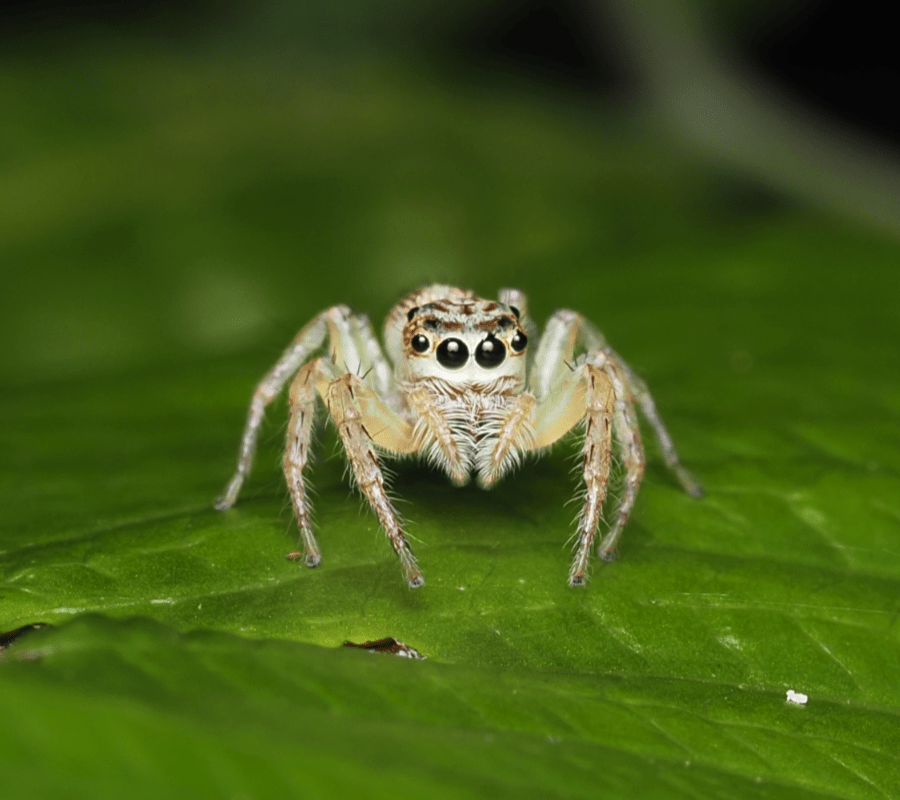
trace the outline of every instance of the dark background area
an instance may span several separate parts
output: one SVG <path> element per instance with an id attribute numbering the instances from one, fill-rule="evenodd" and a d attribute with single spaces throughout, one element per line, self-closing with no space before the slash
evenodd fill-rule
<path id="1" fill-rule="evenodd" d="M 811 0 L 786 4 L 766 1 L 754 3 L 721 2 L 704 4 L 703 12 L 725 51 L 748 70 L 761 76 L 798 101 L 894 146 L 900 144 L 900 123 L 895 107 L 900 61 L 889 4 L 843 0 Z M 335 40 L 352 35 L 353 27 L 378 27 L 387 46 L 427 44 L 425 57 L 455 64 L 468 63 L 480 74 L 502 71 L 578 92 L 627 95 L 636 88 L 636 78 L 618 56 L 615 45 L 604 36 L 604 7 L 584 0 L 502 0 L 469 7 L 461 4 L 452 18 L 417 9 L 401 23 L 383 19 L 341 19 L 336 15 L 325 28 L 344 25 L 345 30 L 326 33 Z M 79 28 L 106 28 L 184 43 L 209 32 L 235 27 L 243 32 L 245 43 L 275 37 L 288 49 L 291 38 L 304 39 L 311 34 L 297 21 L 301 16 L 269 3 L 267 12 L 217 0 L 116 2 L 45 2 L 37 1 L 6 4 L 0 12 L 0 39 L 6 46 L 35 47 L 48 41 L 77 43 Z M 259 21 L 274 8 L 285 24 Z"/>

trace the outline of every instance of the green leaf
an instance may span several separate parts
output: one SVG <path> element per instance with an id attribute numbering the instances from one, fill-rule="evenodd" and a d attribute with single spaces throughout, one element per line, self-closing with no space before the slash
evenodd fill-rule
<path id="1" fill-rule="evenodd" d="M 895 795 L 899 788 L 900 461 L 896 242 L 779 202 L 734 176 L 697 166 L 667 141 L 604 111 L 500 92 L 487 97 L 386 69 L 319 76 L 254 63 L 140 53 L 69 60 L 64 74 L 17 63 L 1 79 L 18 127 L 3 134 L 16 159 L 2 196 L 0 249 L 11 264 L 0 319 L 3 348 L 0 630 L 40 621 L 54 624 L 13 644 L 0 665 L 4 783 L 14 797 L 346 796 L 474 796 L 862 798 Z M 279 469 L 285 403 L 270 410 L 256 467 L 236 508 L 219 514 L 211 504 L 230 475 L 250 391 L 297 329 L 324 307 L 341 302 L 380 318 L 405 291 L 439 279 L 491 295 L 503 284 L 525 289 L 537 320 L 566 305 L 587 313 L 649 384 L 683 458 L 708 489 L 702 501 L 685 496 L 667 472 L 649 432 L 647 475 L 615 564 L 596 565 L 586 590 L 568 588 L 577 443 L 566 443 L 489 492 L 451 487 L 442 476 L 411 462 L 398 465 L 393 483 L 428 584 L 411 592 L 372 515 L 349 490 L 333 432 L 323 430 L 311 478 L 323 564 L 314 571 L 285 559 L 297 536 Z M 424 663 L 341 648 L 341 643 L 394 636 L 430 657 Z M 788 688 L 810 695 L 806 707 L 785 703 Z"/>

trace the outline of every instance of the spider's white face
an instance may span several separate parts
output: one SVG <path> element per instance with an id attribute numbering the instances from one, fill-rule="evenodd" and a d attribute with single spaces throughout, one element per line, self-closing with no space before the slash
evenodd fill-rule
<path id="1" fill-rule="evenodd" d="M 414 381 L 429 378 L 442 380 L 455 385 L 482 385 L 492 383 L 502 378 L 513 378 L 518 389 L 524 387 L 527 337 L 519 322 L 519 309 L 499 302 L 465 298 L 461 299 L 444 299 L 409 309 L 402 336 L 404 357 L 398 364 L 398 379 Z"/>

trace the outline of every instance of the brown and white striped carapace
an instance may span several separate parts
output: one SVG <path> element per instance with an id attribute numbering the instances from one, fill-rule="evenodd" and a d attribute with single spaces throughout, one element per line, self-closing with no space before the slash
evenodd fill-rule
<path id="1" fill-rule="evenodd" d="M 480 486 L 489 488 L 530 454 L 542 451 L 576 428 L 583 439 L 584 502 L 577 529 L 576 554 L 568 577 L 571 586 L 585 584 L 589 559 L 607 489 L 614 441 L 618 445 L 626 471 L 625 487 L 612 524 L 599 547 L 602 559 L 612 561 L 619 536 L 632 508 L 645 467 L 635 405 L 639 406 L 657 435 L 666 462 L 688 494 L 701 496 L 700 485 L 681 465 L 646 386 L 607 344 L 598 329 L 576 311 L 555 311 L 536 345 L 528 319 L 525 295 L 516 289 L 501 289 L 498 301 L 484 300 L 468 290 L 434 284 L 407 296 L 390 312 L 384 329 L 385 356 L 367 318 L 339 305 L 322 312 L 306 325 L 254 392 L 242 440 L 237 470 L 216 506 L 220 511 L 232 507 L 250 468 L 264 410 L 293 375 L 284 470 L 301 534 L 302 552 L 294 554 L 312 567 L 320 564 L 321 554 L 312 530 L 305 475 L 318 397 L 323 401 L 340 434 L 356 485 L 367 499 L 399 557 L 409 586 L 418 587 L 425 583 L 386 488 L 379 457 L 419 455 L 446 472 L 460 486 L 474 477 Z M 327 351 L 308 361 L 327 344 Z"/>

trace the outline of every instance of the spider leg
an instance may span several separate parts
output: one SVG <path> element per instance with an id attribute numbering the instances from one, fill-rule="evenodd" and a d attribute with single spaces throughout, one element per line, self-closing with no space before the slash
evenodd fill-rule
<path id="1" fill-rule="evenodd" d="M 273 367 L 254 390 L 241 442 L 240 451 L 236 472 L 229 482 L 222 496 L 215 501 L 215 509 L 222 511 L 231 508 L 237 499 L 243 483 L 250 471 L 265 408 L 280 392 L 288 380 L 311 354 L 321 347 L 328 332 L 328 322 L 331 317 L 350 314 L 350 310 L 344 306 L 336 306 L 318 315 L 301 330 Z"/>
<path id="2" fill-rule="evenodd" d="M 615 397 L 613 420 L 613 430 L 621 451 L 626 471 L 625 487 L 623 495 L 615 512 L 615 520 L 599 546 L 599 555 L 605 561 L 613 561 L 616 557 L 616 546 L 633 507 L 643 476 L 645 464 L 645 458 L 638 421 L 626 375 L 617 363 L 609 359 L 604 362 L 599 353 L 596 360 L 602 362 L 597 366 L 602 369 L 609 378 Z"/>
<path id="3" fill-rule="evenodd" d="M 384 478 L 375 445 L 394 453 L 408 454 L 416 451 L 412 425 L 389 408 L 372 389 L 352 373 L 337 374 L 333 365 L 326 365 L 320 360 L 317 372 L 316 387 L 337 427 L 347 455 L 355 482 L 369 503 L 399 558 L 406 579 L 411 589 L 424 585 L 424 578 L 405 536 L 397 513 L 386 492 Z"/>
<path id="4" fill-rule="evenodd" d="M 646 385 L 608 345 L 601 332 L 589 321 L 575 312 L 560 309 L 551 317 L 539 342 L 531 374 L 530 389 L 539 402 L 532 414 L 536 448 L 547 446 L 577 424 L 579 407 L 577 385 L 586 378 L 580 375 L 586 366 L 593 368 L 586 380 L 594 385 L 583 394 L 586 423 L 584 455 L 585 504 L 579 521 L 577 551 L 570 576 L 571 585 L 584 584 L 586 567 L 609 477 L 609 458 L 606 454 L 611 446 L 609 424 L 603 429 L 606 414 L 610 415 L 612 432 L 621 450 L 626 469 L 625 489 L 609 531 L 600 544 L 600 557 L 607 561 L 614 560 L 616 546 L 635 502 L 644 471 L 645 458 L 635 407 L 635 400 L 654 429 L 667 464 L 687 492 L 695 497 L 703 495 L 700 485 L 680 463 L 670 436 L 664 426 Z M 575 354 L 579 348 L 586 351 L 576 359 Z"/>
<path id="5" fill-rule="evenodd" d="M 531 380 L 531 389 L 539 399 L 571 368 L 571 361 L 578 346 L 583 345 L 587 360 L 601 364 L 610 362 L 619 374 L 626 393 L 636 401 L 657 437 L 666 465 L 673 473 L 685 492 L 694 497 L 702 497 L 703 487 L 680 462 L 674 443 L 661 418 L 647 385 L 607 343 L 602 333 L 588 320 L 575 312 L 560 309 L 552 316 L 539 343 Z M 626 431 L 632 427 L 632 422 L 625 419 L 628 415 L 622 412 L 622 423 L 616 428 L 629 438 Z"/>
<path id="6" fill-rule="evenodd" d="M 344 308 L 326 318 L 331 346 L 330 358 L 320 357 L 308 363 L 297 373 L 289 392 L 291 410 L 283 467 L 300 530 L 303 556 L 307 565 L 314 568 L 322 559 L 312 528 L 309 501 L 303 474 L 309 458 L 309 449 L 316 410 L 316 395 L 321 397 L 337 426 L 357 484 L 375 511 L 402 563 L 411 587 L 421 585 L 423 581 L 385 491 L 383 478 L 373 444 L 395 453 L 413 453 L 412 426 L 381 398 L 382 393 L 389 395 L 392 391 L 392 379 L 388 366 L 366 317 L 351 314 Z"/>
<path id="7" fill-rule="evenodd" d="M 528 303 L 526 295 L 520 290 L 513 288 L 504 288 L 499 291 L 498 296 L 499 301 L 504 304 L 516 308 L 519 312 L 520 319 L 527 316 L 527 309 Z"/>
<path id="8" fill-rule="evenodd" d="M 586 571 L 608 486 L 612 451 L 611 423 L 614 418 L 615 393 L 611 379 L 607 372 L 592 365 L 585 365 L 586 398 L 585 437 L 583 452 L 583 477 L 585 485 L 585 496 L 577 532 L 576 554 L 570 571 L 569 582 L 572 586 L 584 585 L 586 581 Z"/>
<path id="9" fill-rule="evenodd" d="M 265 409 L 278 395 L 284 386 L 311 354 L 320 349 L 328 337 L 332 344 L 332 360 L 345 366 L 346 370 L 359 374 L 365 373 L 369 382 L 387 399 L 395 410 L 400 410 L 402 403 L 394 386 L 390 367 L 380 347 L 367 317 L 353 314 L 347 306 L 335 306 L 318 315 L 303 328 L 254 391 L 242 437 L 237 468 L 221 497 L 215 501 L 216 510 L 226 510 L 234 505 L 245 479 L 250 472 Z"/>
<path id="10" fill-rule="evenodd" d="M 324 359 L 318 358 L 306 364 L 297 374 L 289 390 L 290 413 L 283 468 L 293 507 L 299 526 L 302 545 L 302 555 L 307 566 L 314 567 L 321 562 L 321 552 L 312 530 L 311 517 L 311 508 L 302 472 L 308 463 L 310 445 L 316 409 L 316 382 Z M 290 558 L 301 554 L 289 554 Z"/>
<path id="11" fill-rule="evenodd" d="M 612 450 L 612 428 L 616 406 L 614 381 L 607 370 L 592 364 L 583 363 L 557 383 L 541 401 L 532 401 L 531 423 L 533 449 L 549 447 L 584 420 L 585 424 L 585 436 L 583 448 L 583 478 L 585 486 L 584 502 L 577 529 L 576 552 L 569 575 L 569 582 L 571 586 L 585 585 L 587 568 L 608 485 Z"/>
<path id="12" fill-rule="evenodd" d="M 579 314 L 573 311 L 562 309 L 555 312 L 548 321 L 538 343 L 530 376 L 529 388 L 539 401 L 569 375 L 574 368 L 574 356 L 576 349 L 585 338 L 585 327 L 590 324 Z"/>
<path id="13" fill-rule="evenodd" d="M 631 390 L 644 415 L 656 434 L 666 465 L 673 473 L 686 493 L 696 498 L 702 497 L 704 492 L 700 483 L 680 462 L 672 440 L 660 417 L 646 383 L 637 376 L 630 372 L 626 366 L 626 373 Z M 616 354 L 610 353 L 617 360 Z"/>
<path id="14" fill-rule="evenodd" d="M 654 401 L 647 385 L 613 349 L 607 345 L 602 333 L 586 318 L 583 322 L 583 335 L 585 346 L 588 351 L 602 351 L 606 357 L 623 375 L 630 394 L 639 405 L 642 412 L 653 429 L 659 443 L 667 467 L 671 470 L 686 493 L 696 498 L 704 496 L 702 487 L 689 471 L 681 464 L 673 442 L 659 414 Z"/>
<path id="15" fill-rule="evenodd" d="M 397 389 L 392 369 L 384 353 L 367 316 L 360 314 L 349 314 L 342 317 L 335 317 L 329 326 L 330 339 L 332 347 L 331 361 L 344 371 L 355 375 L 376 391 L 381 398 L 394 410 L 401 414 L 405 406 Z"/>

